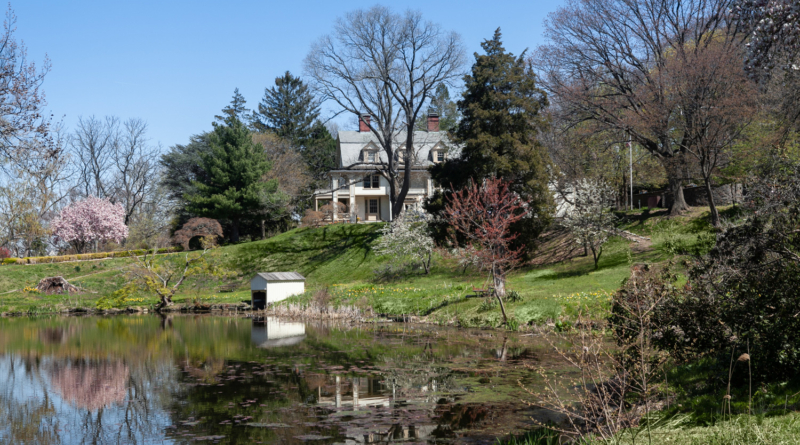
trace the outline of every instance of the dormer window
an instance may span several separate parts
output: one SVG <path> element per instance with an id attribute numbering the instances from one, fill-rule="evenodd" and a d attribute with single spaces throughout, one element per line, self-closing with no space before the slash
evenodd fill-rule
<path id="1" fill-rule="evenodd" d="M 440 163 L 445 162 L 447 158 L 446 154 L 446 150 L 442 148 L 437 148 L 431 151 L 432 161 L 435 163 Z"/>
<path id="2" fill-rule="evenodd" d="M 379 158 L 377 150 L 371 149 L 367 149 L 363 150 L 362 155 L 363 162 L 368 163 L 377 163 L 379 160 Z"/>

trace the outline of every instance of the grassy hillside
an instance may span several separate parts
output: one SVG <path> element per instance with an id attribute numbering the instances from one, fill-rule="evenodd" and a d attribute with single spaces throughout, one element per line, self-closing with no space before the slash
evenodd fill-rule
<path id="1" fill-rule="evenodd" d="M 236 292 L 219 293 L 221 281 L 207 278 L 189 279 L 175 299 L 176 302 L 237 302 L 249 298 L 249 279 L 258 271 L 297 271 L 307 277 L 307 293 L 294 301 L 311 299 L 316 290 L 327 288 L 334 304 L 354 304 L 380 313 L 426 315 L 441 321 L 457 319 L 468 325 L 493 325 L 500 320 L 499 310 L 481 299 L 467 298 L 473 287 L 485 287 L 486 277 L 477 271 L 463 271 L 447 258 L 436 257 L 431 272 L 428 276 L 416 271 L 407 271 L 399 277 L 378 276 L 375 271 L 392 266 L 395 270 L 401 266 L 401 260 L 388 256 L 378 256 L 371 250 L 380 235 L 381 224 L 345 225 L 296 229 L 266 240 L 222 247 L 214 250 L 211 259 L 238 273 Z M 520 293 L 522 301 L 508 303 L 509 312 L 522 324 L 555 321 L 573 314 L 580 308 L 594 312 L 604 310 L 609 296 L 628 275 L 631 263 L 662 261 L 672 256 L 702 249 L 711 235 L 704 212 L 700 208 L 684 218 L 666 219 L 660 214 L 641 212 L 622 215 L 621 228 L 652 237 L 653 242 L 636 244 L 614 237 L 607 245 L 596 271 L 590 257 L 583 256 L 566 234 L 554 232 L 545 237 L 532 264 L 512 273 L 507 287 Z M 132 259 L 122 258 L 80 262 L 32 265 L 12 265 L 0 267 L 0 312 L 48 312 L 76 306 L 94 307 L 96 300 L 117 290 L 127 282 L 126 273 L 133 263 Z M 41 278 L 60 275 L 85 290 L 81 294 L 69 296 L 47 296 L 24 291 L 24 287 L 34 287 Z M 134 306 L 154 305 L 158 300 L 141 292 L 124 304 Z"/>

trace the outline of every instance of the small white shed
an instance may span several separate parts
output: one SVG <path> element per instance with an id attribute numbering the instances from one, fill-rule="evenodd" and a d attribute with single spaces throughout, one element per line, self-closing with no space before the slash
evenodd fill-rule
<path id="1" fill-rule="evenodd" d="M 253 310 L 258 310 L 265 309 L 267 304 L 277 302 L 285 299 L 290 296 L 302 294 L 305 290 L 305 278 L 297 272 L 273 272 L 271 273 L 258 273 L 251 281 L 251 302 Z"/>

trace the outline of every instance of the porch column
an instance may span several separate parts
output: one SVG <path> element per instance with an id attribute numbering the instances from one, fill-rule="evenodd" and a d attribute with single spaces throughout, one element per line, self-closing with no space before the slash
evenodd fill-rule
<path id="1" fill-rule="evenodd" d="M 355 183 L 352 179 L 348 177 L 347 179 L 350 183 L 349 187 L 350 203 L 350 215 L 351 223 L 357 223 L 357 209 L 358 205 L 356 204 L 355 191 Z"/>
<path id="2" fill-rule="evenodd" d="M 332 213 L 333 211 L 332 218 L 332 223 L 336 221 L 337 217 L 338 203 L 338 179 L 333 177 L 331 181 L 332 187 L 332 208 L 333 206 Z"/>

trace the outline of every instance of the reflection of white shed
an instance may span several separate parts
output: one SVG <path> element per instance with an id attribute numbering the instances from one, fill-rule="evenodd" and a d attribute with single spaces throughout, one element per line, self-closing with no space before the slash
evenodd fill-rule
<path id="1" fill-rule="evenodd" d="M 275 272 L 271 273 L 258 273 L 251 281 L 251 301 L 253 310 L 264 309 L 268 303 L 274 303 L 285 299 L 293 295 L 298 295 L 304 293 L 305 278 L 297 272 Z"/>
<path id="2" fill-rule="evenodd" d="M 295 345 L 301 342 L 305 339 L 305 326 L 303 323 L 283 322 L 273 318 L 268 318 L 265 320 L 253 320 L 251 331 L 251 340 L 257 347 L 266 348 Z"/>

